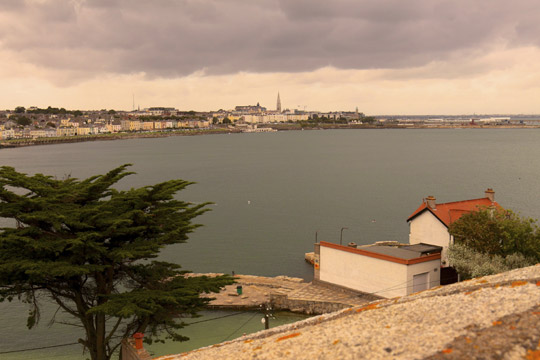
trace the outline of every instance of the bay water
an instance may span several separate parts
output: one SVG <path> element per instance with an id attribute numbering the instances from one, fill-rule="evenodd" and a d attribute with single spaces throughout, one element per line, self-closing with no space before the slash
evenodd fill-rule
<path id="1" fill-rule="evenodd" d="M 194 232 L 187 243 L 167 247 L 161 252 L 160 259 L 181 264 L 184 268 L 197 272 L 218 272 L 272 276 L 283 275 L 312 279 L 312 268 L 304 262 L 304 253 L 312 251 L 315 240 L 363 244 L 386 240 L 408 242 L 407 218 L 421 203 L 423 198 L 433 194 L 441 202 L 483 197 L 485 188 L 494 188 L 496 199 L 501 205 L 533 218 L 540 217 L 538 186 L 540 182 L 540 129 L 383 129 L 367 130 L 286 131 L 274 133 L 189 136 L 64 144 L 0 150 L 0 165 L 8 165 L 28 174 L 41 173 L 61 178 L 68 176 L 82 179 L 95 174 L 102 174 L 122 164 L 131 163 L 136 174 L 123 179 L 118 185 L 121 190 L 178 178 L 197 182 L 177 195 L 181 199 L 197 203 L 211 201 L 211 211 L 195 220 L 204 225 Z M 21 304 L 0 304 L 0 352 L 42 345 L 52 345 L 78 338 L 77 331 L 56 324 L 49 328 L 46 317 L 38 330 L 25 329 L 26 309 Z M 55 350 L 57 355 L 12 353 L 8 358 L 21 359 L 60 358 L 58 354 L 80 359 L 80 351 L 76 346 Z M 234 330 L 234 325 L 222 324 L 223 329 Z M 208 322 L 208 328 L 215 328 L 217 323 Z"/>

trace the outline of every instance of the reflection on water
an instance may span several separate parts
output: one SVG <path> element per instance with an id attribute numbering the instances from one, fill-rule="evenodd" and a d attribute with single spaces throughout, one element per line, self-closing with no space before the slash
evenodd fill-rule
<path id="1" fill-rule="evenodd" d="M 170 354 L 175 354 L 234 339 L 243 335 L 264 330 L 264 325 L 261 321 L 264 315 L 260 312 L 215 311 L 210 312 L 204 312 L 203 317 L 194 319 L 190 319 L 185 323 L 194 323 L 183 330 L 182 334 L 189 337 L 190 341 L 186 342 L 176 343 L 171 342 L 164 344 L 155 343 L 147 347 L 153 356 L 158 356 Z M 297 314 L 286 312 L 276 312 L 269 323 L 271 328 L 305 319 L 309 316 Z"/>
<path id="2" fill-rule="evenodd" d="M 243 335 L 263 330 L 264 326 L 261 322 L 262 312 L 244 311 L 206 311 L 200 313 L 201 317 L 185 319 L 185 324 L 191 324 L 180 331 L 183 336 L 187 336 L 191 340 L 184 342 L 175 342 L 155 343 L 145 346 L 153 357 L 170 354 L 177 354 L 224 341 L 232 340 Z M 89 354 L 82 354 L 82 346 L 77 343 L 79 330 L 60 324 L 56 324 L 52 327 L 48 327 L 45 320 L 37 329 L 19 331 L 15 333 L 3 330 L 0 345 L 0 359 L 20 360 L 51 360 L 55 359 L 68 360 L 82 360 L 89 358 Z M 271 328 L 305 319 L 309 316 L 284 312 L 276 312 L 270 322 Z M 10 321 L 9 314 L 3 314 L 3 320 Z M 36 350 L 11 352 L 11 351 L 40 348 Z M 25 311 L 16 304 L 14 310 Z M 64 344 L 70 345 L 48 348 L 46 347 Z"/>

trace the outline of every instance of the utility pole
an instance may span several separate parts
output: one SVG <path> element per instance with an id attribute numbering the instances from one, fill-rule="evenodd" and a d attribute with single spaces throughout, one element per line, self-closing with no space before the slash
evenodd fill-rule
<path id="1" fill-rule="evenodd" d="M 261 304 L 260 307 L 264 314 L 264 316 L 261 320 L 262 324 L 263 322 L 265 326 L 265 330 L 268 330 L 270 327 L 269 323 L 270 317 L 273 317 L 272 312 L 271 314 L 272 309 L 269 303 L 265 304 Z"/>

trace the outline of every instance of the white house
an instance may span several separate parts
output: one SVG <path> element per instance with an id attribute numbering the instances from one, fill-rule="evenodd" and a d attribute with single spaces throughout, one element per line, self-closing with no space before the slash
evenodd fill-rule
<path id="1" fill-rule="evenodd" d="M 409 241 L 411 245 L 422 243 L 427 243 L 443 247 L 441 259 L 443 268 L 448 266 L 447 251 L 448 246 L 453 243 L 453 237 L 449 234 L 448 229 L 450 225 L 464 214 L 484 208 L 488 208 L 492 207 L 501 208 L 499 204 L 494 200 L 495 192 L 490 188 L 485 191 L 485 197 L 476 199 L 436 204 L 436 198 L 430 195 L 424 200 L 418 209 L 411 214 L 407 220 L 410 226 Z"/>
<path id="2" fill-rule="evenodd" d="M 322 241 L 315 245 L 315 281 L 326 283 L 365 293 L 387 298 L 406 295 L 438 286 L 440 285 L 441 247 L 425 244 L 410 245 L 393 242 L 381 242 L 370 245 L 358 246 L 353 244 L 346 246 Z"/>

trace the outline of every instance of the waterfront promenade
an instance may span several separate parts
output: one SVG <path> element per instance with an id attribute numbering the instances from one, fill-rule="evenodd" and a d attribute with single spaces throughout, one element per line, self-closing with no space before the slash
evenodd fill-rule
<path id="1" fill-rule="evenodd" d="M 263 304 L 271 304 L 274 310 L 287 310 L 300 313 L 311 314 L 321 314 L 363 304 L 373 300 L 373 298 L 356 293 L 305 281 L 303 279 L 284 276 L 268 277 L 248 275 L 235 275 L 236 284 L 226 286 L 219 294 L 211 294 L 215 299 L 210 302 L 209 307 L 215 309 L 258 309 Z M 187 276 L 216 276 L 222 274 L 190 274 Z M 243 287 L 239 295 L 238 286 Z"/>

